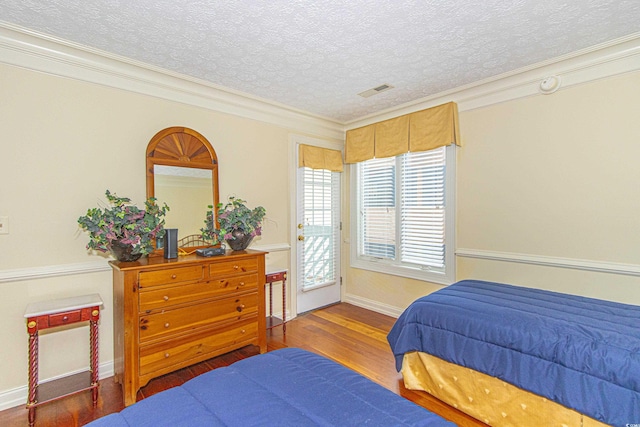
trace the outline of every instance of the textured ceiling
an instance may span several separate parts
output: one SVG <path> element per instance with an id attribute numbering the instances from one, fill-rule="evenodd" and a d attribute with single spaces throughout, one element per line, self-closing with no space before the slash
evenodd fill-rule
<path id="1" fill-rule="evenodd" d="M 146 63 L 345 123 L 379 111 L 498 75 L 640 31 L 640 0 L 413 0 L 267 0 L 0 0 L 0 20 L 39 32 Z M 365 99 L 356 94 L 385 83 L 396 88 Z"/>

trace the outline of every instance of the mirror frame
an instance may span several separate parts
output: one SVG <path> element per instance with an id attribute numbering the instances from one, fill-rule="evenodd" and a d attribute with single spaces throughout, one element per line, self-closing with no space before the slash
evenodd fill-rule
<path id="1" fill-rule="evenodd" d="M 219 202 L 218 171 L 218 160 L 215 151 L 207 139 L 195 130 L 184 127 L 170 127 L 157 132 L 148 144 L 146 154 L 146 188 L 147 198 L 155 197 L 154 165 L 160 165 L 204 169 L 211 170 L 212 178 L 212 195 L 214 218 L 217 225 L 217 206 Z M 156 249 L 154 253 L 164 251 L 161 249 Z M 190 251 L 198 247 L 189 247 Z"/>

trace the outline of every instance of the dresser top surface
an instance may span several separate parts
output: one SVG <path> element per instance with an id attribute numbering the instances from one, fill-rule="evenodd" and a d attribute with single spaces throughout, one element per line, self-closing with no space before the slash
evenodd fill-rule
<path id="1" fill-rule="evenodd" d="M 183 266 L 191 264 L 210 263 L 229 261 L 245 258 L 250 258 L 258 256 L 265 256 L 267 252 L 255 250 L 233 251 L 227 249 L 226 254 L 209 257 L 202 257 L 194 254 L 185 256 L 180 256 L 174 259 L 166 259 L 162 256 L 144 257 L 137 261 L 131 262 L 110 261 L 109 263 L 114 269 L 126 271 L 127 270 L 139 270 L 151 267 L 172 267 Z"/>

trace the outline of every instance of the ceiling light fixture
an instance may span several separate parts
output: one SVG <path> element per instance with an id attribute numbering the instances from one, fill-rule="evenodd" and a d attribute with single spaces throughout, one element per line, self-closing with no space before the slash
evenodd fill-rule
<path id="1" fill-rule="evenodd" d="M 389 84 L 383 84 L 381 85 L 376 87 L 362 92 L 357 94 L 360 96 L 367 98 L 377 94 L 394 88 L 395 87 Z"/>

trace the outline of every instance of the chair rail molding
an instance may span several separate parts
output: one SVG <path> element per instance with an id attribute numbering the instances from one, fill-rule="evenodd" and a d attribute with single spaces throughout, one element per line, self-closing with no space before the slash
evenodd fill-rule
<path id="1" fill-rule="evenodd" d="M 112 270 L 108 264 L 108 260 L 103 260 L 80 263 L 75 263 L 54 265 L 29 267 L 14 269 L 0 270 L 0 283 L 22 281 L 62 276 L 86 274 L 98 272 L 107 272 Z M 281 252 L 290 250 L 290 245 L 287 243 L 274 243 L 276 244 L 256 245 L 252 246 L 252 249 L 268 252 Z"/>
<path id="2" fill-rule="evenodd" d="M 20 281 L 53 277 L 93 273 L 111 271 L 111 269 L 108 264 L 108 260 L 95 261 L 80 263 L 30 267 L 16 269 L 0 270 L 0 283 Z"/>
<path id="3" fill-rule="evenodd" d="M 500 252 L 476 249 L 460 248 L 456 250 L 456 256 L 461 257 L 495 261 L 519 263 L 560 268 L 565 268 L 586 271 L 598 272 L 634 276 L 640 276 L 640 265 L 636 264 L 629 264 L 589 260 L 557 257 L 538 255 L 504 252 Z"/>

